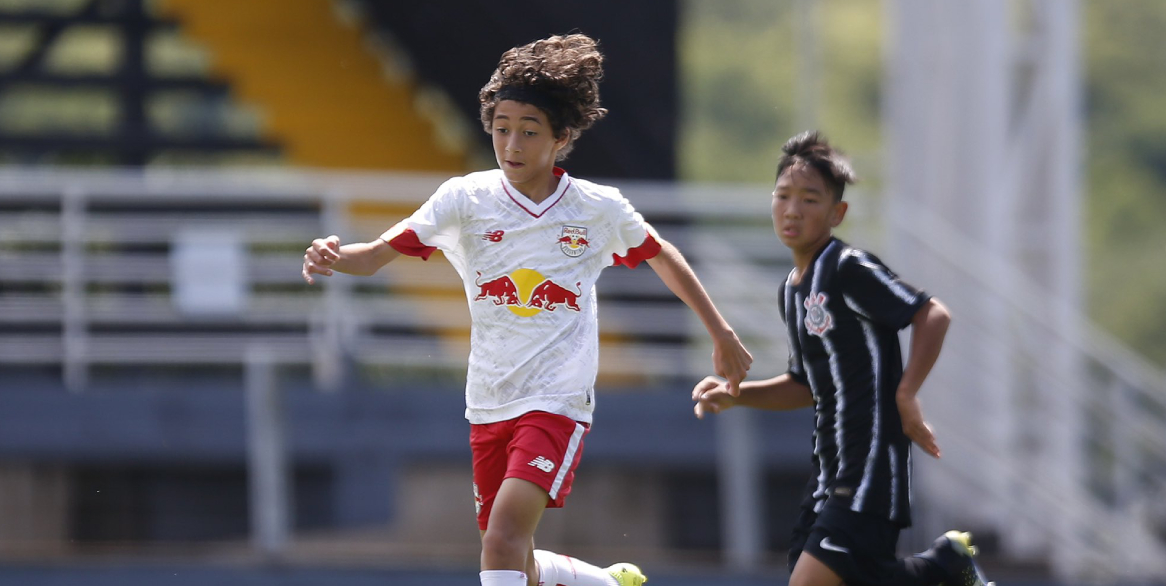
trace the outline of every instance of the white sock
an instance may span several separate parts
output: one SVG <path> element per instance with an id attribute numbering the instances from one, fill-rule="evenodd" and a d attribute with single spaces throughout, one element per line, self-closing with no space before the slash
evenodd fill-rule
<path id="1" fill-rule="evenodd" d="M 480 572 L 480 580 L 482 586 L 527 586 L 527 576 L 525 572 L 513 570 L 486 570 Z"/>
<path id="2" fill-rule="evenodd" d="M 535 549 L 534 554 L 540 573 L 539 580 L 541 586 L 556 586 L 560 585 L 569 586 L 619 586 L 618 582 L 606 570 L 574 558 L 548 551 Z"/>

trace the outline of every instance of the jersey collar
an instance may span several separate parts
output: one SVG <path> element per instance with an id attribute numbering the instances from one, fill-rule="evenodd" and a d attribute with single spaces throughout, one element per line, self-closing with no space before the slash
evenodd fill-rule
<path id="1" fill-rule="evenodd" d="M 836 242 L 843 244 L 837 237 L 832 236 L 823 246 L 818 249 L 807 267 L 806 274 L 800 275 L 796 284 L 793 283 L 794 278 L 797 268 L 793 268 L 787 277 L 787 285 L 801 288 L 800 287 L 806 283 L 808 278 L 812 281 L 816 268 L 817 263 L 822 255 Z"/>
<path id="2" fill-rule="evenodd" d="M 560 201 L 566 193 L 571 183 L 571 179 L 563 168 L 554 167 L 553 172 L 559 179 L 556 189 L 552 194 L 541 202 L 536 204 L 524 196 L 502 175 L 501 179 L 502 187 L 509 199 L 533 217 L 538 218 Z"/>

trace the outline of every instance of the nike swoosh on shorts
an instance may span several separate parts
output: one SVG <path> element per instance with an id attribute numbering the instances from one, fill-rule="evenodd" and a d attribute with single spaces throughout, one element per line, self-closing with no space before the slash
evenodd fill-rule
<path id="1" fill-rule="evenodd" d="M 827 550 L 848 554 L 850 549 L 840 546 L 836 545 L 829 541 L 829 537 L 824 537 L 820 543 L 820 547 Z"/>

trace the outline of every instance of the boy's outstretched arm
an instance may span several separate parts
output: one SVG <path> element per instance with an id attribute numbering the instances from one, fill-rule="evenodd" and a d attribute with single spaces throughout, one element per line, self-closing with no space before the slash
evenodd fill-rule
<path id="1" fill-rule="evenodd" d="M 730 392 L 734 395 L 739 394 L 739 386 L 752 364 L 752 356 L 742 344 L 734 331 L 717 310 L 690 266 L 676 247 L 662 239 L 658 239 L 662 251 L 647 261 L 669 289 L 698 315 L 714 342 L 713 363 L 715 373 L 728 381 Z"/>
<path id="2" fill-rule="evenodd" d="M 896 395 L 896 399 L 905 434 L 931 456 L 939 458 L 941 453 L 933 432 L 924 419 L 917 394 L 939 356 L 951 318 L 948 309 L 936 299 L 932 298 L 916 312 L 911 322 L 912 330 L 909 356 Z"/>
<path id="3" fill-rule="evenodd" d="M 692 397 L 695 403 L 694 412 L 697 418 L 703 418 L 706 413 L 718 413 L 733 406 L 742 406 L 770 410 L 790 410 L 812 406 L 814 402 L 810 388 L 794 379 L 787 373 L 770 379 L 741 383 L 738 397 L 729 393 L 726 382 L 710 375 L 694 386 Z"/>
<path id="4" fill-rule="evenodd" d="M 356 243 L 340 246 L 338 236 L 334 235 L 325 238 L 316 239 L 306 250 L 303 264 L 302 277 L 309 284 L 314 284 L 315 280 L 312 275 L 330 276 L 336 271 L 348 274 L 367 276 L 372 274 L 399 256 L 399 252 L 391 247 L 383 237 L 368 243 Z"/>

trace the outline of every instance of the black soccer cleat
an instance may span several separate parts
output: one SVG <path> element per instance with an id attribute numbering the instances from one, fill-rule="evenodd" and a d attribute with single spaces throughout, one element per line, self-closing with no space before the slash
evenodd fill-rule
<path id="1" fill-rule="evenodd" d="M 944 570 L 947 575 L 941 586 L 995 586 L 995 582 L 988 582 L 982 570 L 974 559 L 978 552 L 976 547 L 971 544 L 971 533 L 952 530 L 935 540 L 930 549 L 915 556 L 932 561 Z"/>

